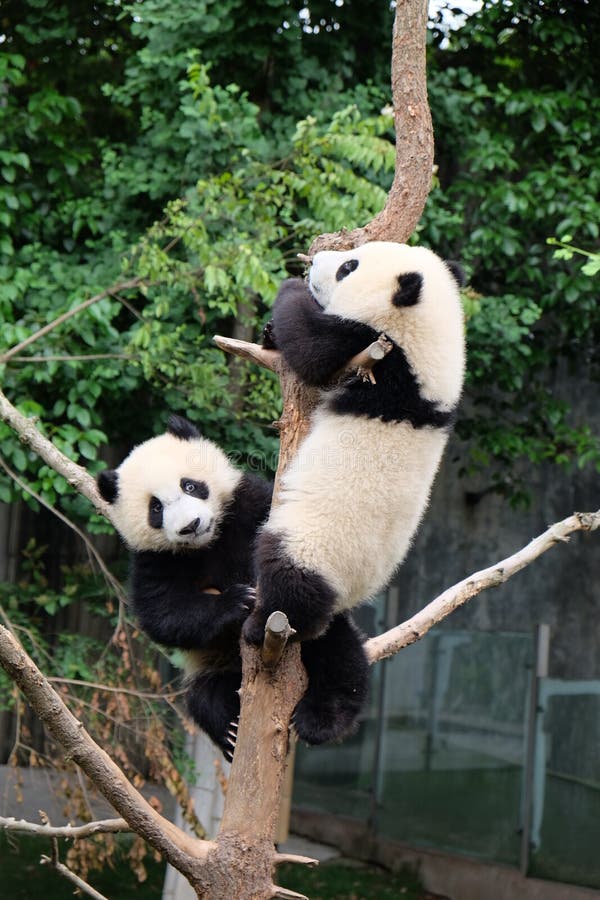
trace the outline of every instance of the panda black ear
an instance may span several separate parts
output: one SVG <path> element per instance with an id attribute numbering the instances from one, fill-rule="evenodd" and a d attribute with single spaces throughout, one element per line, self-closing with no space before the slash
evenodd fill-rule
<path id="1" fill-rule="evenodd" d="M 199 430 L 195 426 L 182 416 L 170 414 L 167 424 L 167 432 L 182 440 L 189 440 L 202 437 Z"/>
<path id="2" fill-rule="evenodd" d="M 396 307 L 412 306 L 418 303 L 423 282 L 423 278 L 421 274 L 417 272 L 411 272 L 399 276 L 398 279 L 399 288 L 392 298 L 392 302 Z"/>
<path id="3" fill-rule="evenodd" d="M 449 260 L 444 262 L 454 278 L 459 288 L 463 288 L 466 283 L 466 276 L 464 271 L 461 265 L 457 261 Z"/>
<path id="4" fill-rule="evenodd" d="M 118 495 L 118 482 L 119 478 L 117 470 L 108 469 L 101 472 L 97 477 L 97 484 L 99 492 L 102 498 L 109 503 L 113 504 Z"/>

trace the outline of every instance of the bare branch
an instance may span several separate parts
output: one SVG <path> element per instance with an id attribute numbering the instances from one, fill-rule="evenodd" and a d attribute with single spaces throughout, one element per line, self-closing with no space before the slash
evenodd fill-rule
<path id="1" fill-rule="evenodd" d="M 61 875 L 72 883 L 81 891 L 95 900 L 109 900 L 105 896 L 97 891 L 86 882 L 74 873 L 65 865 L 58 860 L 57 855 L 53 853 L 52 858 L 42 854 L 40 861 L 43 864 L 49 865 Z"/>
<path id="2" fill-rule="evenodd" d="M 232 338 L 216 335 L 213 339 L 219 348 L 233 355 L 252 361 L 264 368 L 277 372 L 279 371 L 280 361 L 280 355 L 278 351 L 264 348 L 261 345 Z"/>
<path id="3" fill-rule="evenodd" d="M 13 363 L 18 362 L 25 363 L 40 362 L 44 363 L 56 361 L 73 362 L 94 361 L 110 359 L 131 360 L 136 358 L 131 355 L 116 353 L 107 353 L 105 354 L 69 355 L 14 356 L 10 358 Z"/>
<path id="4" fill-rule="evenodd" d="M 255 363 L 260 366 L 271 370 L 281 375 L 283 366 L 281 355 L 278 350 L 265 349 L 259 344 L 238 340 L 217 335 L 214 340 L 218 347 L 224 351 Z M 378 338 L 362 351 L 351 358 L 333 378 L 332 384 L 345 374 L 355 371 L 367 378 L 366 372 L 391 351 L 393 345 L 383 332 Z M 368 379 L 375 383 L 373 378 Z"/>
<path id="5" fill-rule="evenodd" d="M 502 584 L 557 543 L 568 541 L 568 536 L 575 531 L 591 531 L 600 527 L 600 510 L 594 513 L 577 513 L 553 525 L 523 548 L 509 557 L 472 575 L 445 591 L 411 618 L 381 635 L 368 640 L 365 646 L 370 663 L 389 657 L 422 638 L 432 627 L 484 589 Z"/>
<path id="6" fill-rule="evenodd" d="M 66 321 L 92 305 L 107 297 L 115 294 L 120 291 L 138 287 L 143 281 L 139 278 L 136 278 L 118 283 L 110 287 L 98 294 L 88 299 L 60 316 L 25 339 L 2 354 L 0 354 L 0 365 L 5 364 L 8 360 L 17 355 L 26 347 L 35 341 L 44 336 Z"/>
<path id="7" fill-rule="evenodd" d="M 111 833 L 130 832 L 131 828 L 123 818 L 100 820 L 77 826 L 73 826 L 69 824 L 62 826 L 52 826 L 48 824 L 41 824 L 30 822 L 24 819 L 18 820 L 13 817 L 0 817 L 0 830 L 22 833 L 30 833 L 48 838 L 57 837 L 71 839 L 79 839 L 101 833 Z"/>
<path id="8" fill-rule="evenodd" d="M 363 381 L 368 381 L 372 384 L 376 384 L 375 376 L 372 370 L 374 365 L 385 357 L 393 349 L 393 344 L 382 332 L 377 340 L 372 343 L 363 351 L 352 358 L 344 368 L 342 375 L 348 371 L 356 370 L 357 374 L 361 377 Z"/>
<path id="9" fill-rule="evenodd" d="M 288 863 L 295 864 L 306 865 L 310 867 L 318 866 L 320 862 L 316 859 L 295 854 L 287 853 L 277 853 L 274 858 L 274 865 L 290 864 Z"/>
<path id="10" fill-rule="evenodd" d="M 128 695 L 141 699 L 154 700 L 172 702 L 175 697 L 183 695 L 187 688 L 182 688 L 162 693 L 146 692 L 82 680 L 55 676 L 48 677 L 48 681 L 52 683 L 67 684 L 86 687 L 103 692 L 110 692 Z"/>
<path id="11" fill-rule="evenodd" d="M 272 898 L 282 898 L 282 900 L 309 900 L 309 898 L 304 895 L 285 888 L 273 885 L 273 892 L 271 895 Z"/>
<path id="12" fill-rule="evenodd" d="M 97 490 L 94 478 L 82 467 L 75 463 L 58 450 L 52 442 L 45 438 L 36 426 L 36 419 L 26 417 L 13 406 L 0 390 L 0 419 L 5 422 L 18 434 L 21 441 L 37 454 L 52 468 L 64 477 L 74 489 L 90 500 L 98 512 L 111 521 L 110 505 L 102 500 Z"/>

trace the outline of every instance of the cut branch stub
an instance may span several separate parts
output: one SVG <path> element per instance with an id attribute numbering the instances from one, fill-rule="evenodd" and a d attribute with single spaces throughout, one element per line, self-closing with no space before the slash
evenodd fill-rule
<path id="1" fill-rule="evenodd" d="M 272 371 L 279 372 L 280 366 L 280 355 L 278 351 L 264 348 L 259 344 L 217 335 L 213 339 L 217 346 L 221 349 L 233 355 L 246 359 Z"/>
<path id="2" fill-rule="evenodd" d="M 296 633 L 295 629 L 291 628 L 287 615 L 280 611 L 276 611 L 271 614 L 267 620 L 265 628 L 265 635 L 261 654 L 263 665 L 268 669 L 274 669 L 279 663 L 288 640 Z"/>
<path id="3" fill-rule="evenodd" d="M 361 377 L 363 381 L 368 381 L 372 384 L 376 384 L 376 379 L 372 370 L 374 365 L 385 357 L 393 349 L 393 343 L 382 333 L 378 338 L 363 351 L 352 358 L 342 372 L 342 376 L 349 371 L 356 370 L 357 374 Z"/>

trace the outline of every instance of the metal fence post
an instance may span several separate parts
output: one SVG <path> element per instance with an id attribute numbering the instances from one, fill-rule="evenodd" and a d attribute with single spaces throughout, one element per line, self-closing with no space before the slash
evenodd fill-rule
<path id="1" fill-rule="evenodd" d="M 526 751 L 523 778 L 522 823 L 520 855 L 520 871 L 525 877 L 528 871 L 531 847 L 531 834 L 536 751 L 537 719 L 539 712 L 539 706 L 540 684 L 541 680 L 548 677 L 550 638 L 550 625 L 541 622 L 537 627 L 536 644 L 536 658 L 531 680 L 530 695 L 527 716 Z"/>

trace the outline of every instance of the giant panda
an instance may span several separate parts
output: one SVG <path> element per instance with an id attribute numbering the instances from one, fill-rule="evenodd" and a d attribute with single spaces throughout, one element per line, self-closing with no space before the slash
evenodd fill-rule
<path id="1" fill-rule="evenodd" d="M 185 649 L 189 673 L 185 700 L 190 714 L 230 760 L 235 742 L 235 731 L 230 731 L 230 723 L 238 718 L 241 665 L 239 646 L 241 626 L 255 603 L 254 541 L 259 527 L 268 516 L 273 486 L 257 476 L 238 471 L 218 446 L 204 438 L 189 421 L 174 415 L 169 418 L 167 432 L 136 446 L 116 470 L 101 471 L 97 480 L 100 495 L 111 505 L 113 523 L 131 551 L 130 593 L 133 610 L 147 635 L 162 646 Z"/>
<path id="2" fill-rule="evenodd" d="M 111 506 L 113 524 L 131 551 L 130 596 L 133 610 L 147 636 L 163 646 L 184 649 L 188 674 L 185 700 L 190 715 L 231 760 L 235 746 L 236 730 L 230 726 L 239 718 L 239 690 L 241 683 L 240 631 L 256 600 L 254 546 L 259 527 L 267 519 L 273 486 L 256 475 L 240 473 L 216 444 L 201 437 L 198 429 L 182 417 L 171 415 L 166 432 L 135 447 L 118 468 L 100 472 L 97 482 L 100 494 Z M 337 738 L 351 729 L 365 697 L 367 664 L 361 651 L 363 637 L 345 614 L 338 616 L 326 635 L 303 644 L 301 650 L 310 685 L 306 700 L 301 702 L 296 731 L 307 743 L 320 743 L 333 737 L 327 722 L 335 717 Z M 347 667 L 345 662 L 358 659 L 358 663 Z"/>
<path id="3" fill-rule="evenodd" d="M 300 641 L 330 635 L 346 612 L 384 588 L 403 559 L 427 505 L 432 484 L 453 423 L 461 393 L 465 363 L 464 325 L 459 290 L 462 274 L 456 264 L 446 263 L 427 248 L 388 242 L 370 242 L 348 251 L 324 251 L 314 255 L 307 282 L 297 278 L 284 282 L 276 299 L 267 345 L 279 349 L 287 363 L 304 382 L 321 389 L 307 435 L 282 479 L 280 496 L 260 534 L 257 545 L 258 603 L 244 625 L 244 636 L 252 643 L 259 643 L 267 616 L 278 608 L 286 613 Z M 332 705 L 326 722 L 316 709 L 309 689 L 295 712 L 295 724 L 308 736 L 339 738 L 348 727 L 347 718 Z M 383 334 L 392 342 L 392 351 L 374 366 L 374 384 L 355 373 L 339 376 L 347 362 Z M 327 666 L 334 672 L 357 672 L 358 693 L 364 695 L 365 665 L 362 647 L 339 647 L 331 635 Z"/>

